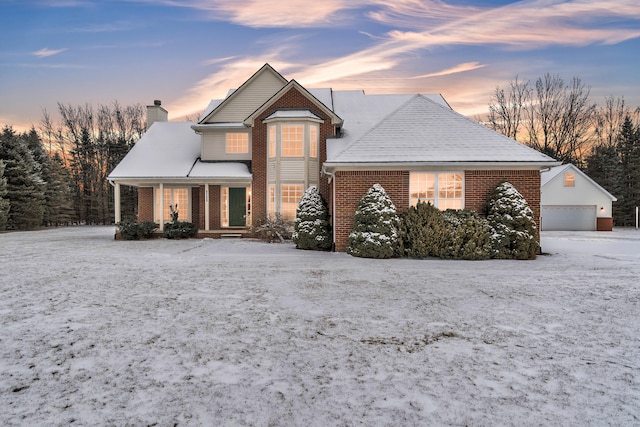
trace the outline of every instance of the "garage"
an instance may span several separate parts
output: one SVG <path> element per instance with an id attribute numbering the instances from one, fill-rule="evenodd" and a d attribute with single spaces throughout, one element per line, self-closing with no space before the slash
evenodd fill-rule
<path id="1" fill-rule="evenodd" d="M 597 213 L 595 205 L 543 205 L 541 208 L 541 229 L 547 231 L 558 230 L 581 231 L 592 231 L 596 230 L 596 217 Z"/>

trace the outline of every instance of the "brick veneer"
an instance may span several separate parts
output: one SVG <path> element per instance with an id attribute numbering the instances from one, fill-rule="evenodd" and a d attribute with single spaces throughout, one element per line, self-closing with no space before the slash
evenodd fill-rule
<path id="1" fill-rule="evenodd" d="M 252 215 L 254 222 L 267 216 L 267 125 L 262 121 L 278 109 L 307 109 L 325 121 L 320 125 L 319 136 L 318 159 L 321 166 L 326 160 L 326 140 L 328 136 L 334 136 L 335 130 L 330 118 L 311 101 L 294 87 L 292 87 L 272 104 L 255 120 L 252 132 L 252 172 L 253 176 L 252 189 Z M 330 202 L 330 187 L 326 179 L 320 179 L 320 175 L 318 179 L 320 193 L 326 201 Z"/>
<path id="2" fill-rule="evenodd" d="M 138 210 L 137 221 L 154 221 L 154 208 L 153 199 L 154 189 L 151 187 L 139 187 L 138 190 Z"/>
<path id="3" fill-rule="evenodd" d="M 481 212 L 489 194 L 497 185 L 504 181 L 508 181 L 521 193 L 528 203 L 533 212 L 539 231 L 540 221 L 540 174 L 539 170 L 481 170 L 477 171 L 465 171 L 465 208 L 472 209 Z"/>
<path id="4" fill-rule="evenodd" d="M 348 243 L 348 236 L 353 227 L 354 214 L 360 200 L 369 189 L 378 182 L 383 187 L 395 205 L 399 213 L 409 207 L 409 171 L 347 171 L 336 173 L 335 179 L 336 189 L 336 209 L 334 222 L 335 232 L 335 250 L 341 252 L 345 251 Z"/>
<path id="5" fill-rule="evenodd" d="M 398 212 L 404 211 L 409 205 L 409 171 L 344 171 L 336 173 L 336 215 L 334 223 L 335 231 L 335 250 L 340 251 L 345 251 L 348 243 L 348 236 L 352 229 L 354 213 L 361 198 L 371 186 L 377 183 L 381 184 L 396 206 Z M 488 196 L 493 189 L 501 182 L 508 181 L 524 196 L 531 208 L 539 228 L 540 206 L 540 175 L 538 170 L 485 170 L 481 171 L 465 171 L 465 207 L 481 213 Z"/>

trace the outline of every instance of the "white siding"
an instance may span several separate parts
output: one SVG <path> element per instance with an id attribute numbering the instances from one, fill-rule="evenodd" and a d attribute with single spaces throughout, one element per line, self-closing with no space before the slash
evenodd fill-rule
<path id="1" fill-rule="evenodd" d="M 280 179 L 283 181 L 299 181 L 303 182 L 305 179 L 305 160 L 282 160 L 280 164 Z"/>
<path id="2" fill-rule="evenodd" d="M 541 206 L 577 206 L 581 205 L 592 206 L 597 206 L 597 217 L 612 217 L 612 203 L 610 198 L 591 182 L 578 173 L 577 173 L 568 168 L 567 173 L 574 173 L 575 181 L 575 187 L 564 187 L 564 172 L 543 186 L 541 190 Z"/>
<path id="3" fill-rule="evenodd" d="M 269 183 L 275 183 L 276 181 L 276 170 L 277 164 L 275 160 L 271 159 L 272 160 L 268 160 L 267 169 L 267 179 Z"/>
<path id="4" fill-rule="evenodd" d="M 270 72 L 263 72 L 252 82 L 238 92 L 234 93 L 228 103 L 225 105 L 209 119 L 208 123 L 219 122 L 241 122 L 245 119 L 284 86 L 282 80 L 278 77 Z"/>

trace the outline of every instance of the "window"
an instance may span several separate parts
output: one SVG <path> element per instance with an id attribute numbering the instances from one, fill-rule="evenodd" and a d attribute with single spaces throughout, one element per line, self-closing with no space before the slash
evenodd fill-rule
<path id="1" fill-rule="evenodd" d="M 270 127 L 269 125 L 268 143 L 268 147 L 269 157 L 272 158 L 276 156 L 276 127 L 275 125 L 271 125 Z"/>
<path id="2" fill-rule="evenodd" d="M 226 133 L 226 153 L 248 153 L 248 133 Z"/>
<path id="3" fill-rule="evenodd" d="M 575 185 L 575 178 L 574 174 L 570 173 L 568 173 L 564 175 L 564 186 L 567 187 L 574 187 Z"/>
<path id="4" fill-rule="evenodd" d="M 304 125 L 282 125 L 281 130 L 281 156 L 286 157 L 304 157 Z"/>
<path id="5" fill-rule="evenodd" d="M 294 221 L 296 216 L 296 211 L 303 193 L 303 185 L 299 184 L 283 184 L 281 187 L 281 213 L 283 221 Z"/>
<path id="6" fill-rule="evenodd" d="M 463 209 L 463 189 L 464 177 L 463 173 L 410 173 L 410 205 L 415 206 L 419 201 L 428 202 L 442 210 L 449 209 Z"/>
<path id="7" fill-rule="evenodd" d="M 317 152 L 318 148 L 318 130 L 317 126 L 310 126 L 309 129 L 310 133 L 309 148 L 309 156 L 312 158 L 317 158 L 318 156 Z"/>
<path id="8" fill-rule="evenodd" d="M 167 188 L 165 187 L 163 192 L 164 202 L 164 210 L 161 215 L 160 208 L 161 210 L 160 193 L 159 187 L 155 189 L 155 211 L 154 216 L 156 221 L 166 222 L 171 221 L 171 209 L 172 207 L 178 211 L 178 219 L 182 221 L 191 221 L 190 203 L 189 199 L 190 193 L 189 188 Z"/>

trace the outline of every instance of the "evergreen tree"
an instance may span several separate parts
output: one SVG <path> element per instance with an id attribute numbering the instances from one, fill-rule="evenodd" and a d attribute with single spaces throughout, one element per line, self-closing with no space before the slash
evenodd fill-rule
<path id="1" fill-rule="evenodd" d="M 622 169 L 620 159 L 616 147 L 609 144 L 599 144 L 592 147 L 590 155 L 585 159 L 586 165 L 585 173 L 591 178 L 617 198 L 621 198 L 622 189 L 620 184 L 622 175 Z M 613 206 L 613 216 L 617 223 L 617 215 L 618 201 Z"/>
<path id="2" fill-rule="evenodd" d="M 635 224 L 635 207 L 640 206 L 640 127 L 634 126 L 631 118 L 627 115 L 621 129 L 618 139 L 617 147 L 620 157 L 621 174 L 620 183 L 621 187 L 618 201 L 615 205 L 615 210 L 614 215 L 617 225 L 628 226 Z"/>
<path id="3" fill-rule="evenodd" d="M 43 175 L 46 179 L 45 198 L 45 208 L 43 221 L 45 225 L 51 225 L 55 226 L 71 224 L 74 220 L 74 213 L 72 196 L 71 191 L 71 180 L 69 174 L 59 154 L 55 153 L 47 162 L 43 169 Z"/>
<path id="4" fill-rule="evenodd" d="M 374 184 L 362 198 L 355 213 L 353 231 L 349 234 L 347 253 L 354 256 L 372 258 L 389 258 L 402 255 L 401 242 L 399 235 L 399 220 L 396 214 L 396 208 L 380 184 Z"/>
<path id="5" fill-rule="evenodd" d="M 534 259 L 539 248 L 539 244 L 536 238 L 537 234 L 537 227 L 533 217 L 533 213 L 524 198 L 510 182 L 503 182 L 495 188 L 489 197 L 486 208 L 487 219 L 493 230 L 493 258 L 506 259 Z"/>
<path id="6" fill-rule="evenodd" d="M 5 167 L 4 162 L 0 159 L 0 231 L 5 230 L 7 225 L 7 221 L 10 207 L 9 201 L 7 197 L 7 182 L 4 176 Z"/>
<path id="7" fill-rule="evenodd" d="M 0 158 L 5 164 L 5 177 L 7 181 L 7 194 L 10 204 L 7 226 L 12 229 L 28 229 L 37 227 L 42 224 L 44 208 L 44 184 L 40 175 L 40 165 L 35 161 L 26 141 L 15 133 L 11 127 L 5 126 L 0 137 Z"/>
<path id="8" fill-rule="evenodd" d="M 309 187 L 302 196 L 296 212 L 295 230 L 292 236 L 293 241 L 298 249 L 319 250 L 326 250 L 331 248 L 332 240 L 328 219 L 328 210 L 326 202 L 324 201 L 316 187 Z"/>

